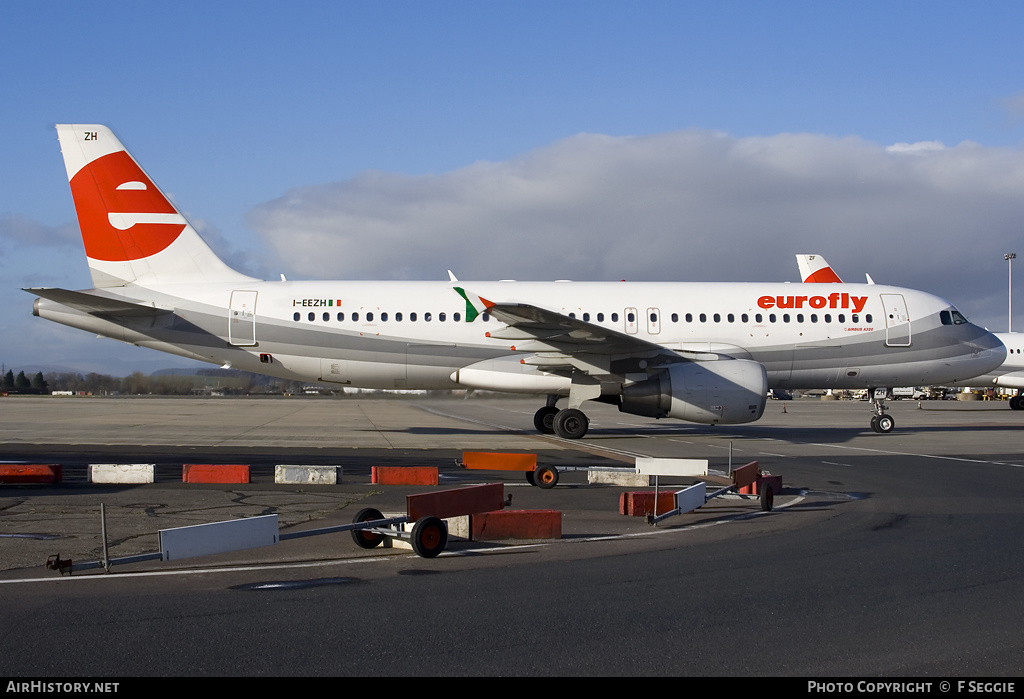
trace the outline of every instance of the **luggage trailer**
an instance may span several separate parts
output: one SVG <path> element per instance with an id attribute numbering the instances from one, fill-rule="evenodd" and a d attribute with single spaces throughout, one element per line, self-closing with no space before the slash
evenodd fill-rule
<path id="1" fill-rule="evenodd" d="M 296 532 L 280 533 L 276 514 L 211 523 L 158 531 L 161 551 L 109 559 L 107 555 L 105 509 L 101 503 L 101 520 L 104 556 L 102 560 L 80 563 L 52 554 L 46 561 L 46 567 L 64 574 L 98 568 L 108 571 L 114 565 L 151 561 L 175 561 L 193 557 L 241 550 L 276 544 L 281 541 L 349 531 L 355 543 L 363 549 L 372 549 L 389 539 L 402 539 L 410 542 L 416 554 L 425 558 L 437 557 L 447 546 L 448 536 L 447 518 L 500 510 L 506 505 L 503 483 L 492 483 L 406 496 L 406 515 L 386 517 L 376 508 L 363 508 L 355 516 L 352 523 Z M 410 531 L 405 528 L 410 522 L 414 523 Z"/>
<path id="2" fill-rule="evenodd" d="M 647 516 L 648 523 L 653 526 L 671 517 L 691 512 L 701 507 L 714 498 L 732 496 L 747 499 L 756 498 L 760 500 L 761 510 L 767 512 L 773 509 L 775 490 L 781 490 L 781 477 L 763 473 L 759 469 L 758 462 L 754 461 L 731 471 L 732 484 L 708 493 L 706 482 L 702 481 L 673 493 L 674 508 L 662 514 L 657 513 L 658 493 L 658 477 L 662 475 L 682 475 L 678 473 L 669 472 L 658 464 L 659 459 L 637 460 L 637 472 L 655 476 L 654 513 Z M 752 486 L 757 495 L 739 492 Z"/>

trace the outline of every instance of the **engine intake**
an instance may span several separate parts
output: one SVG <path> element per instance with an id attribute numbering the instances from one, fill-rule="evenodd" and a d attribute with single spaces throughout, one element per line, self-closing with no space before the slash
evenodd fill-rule
<path id="1" fill-rule="evenodd" d="M 737 424 L 757 421 L 762 415 L 766 404 L 767 376 L 762 364 L 749 360 L 737 359 L 720 359 L 710 361 L 682 362 L 671 365 L 650 378 L 623 388 L 619 410 L 627 413 L 656 418 L 668 417 L 706 424 Z"/>

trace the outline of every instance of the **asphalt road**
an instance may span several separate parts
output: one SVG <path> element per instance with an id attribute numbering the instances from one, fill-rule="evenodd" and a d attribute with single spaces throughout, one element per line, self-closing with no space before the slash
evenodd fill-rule
<path id="1" fill-rule="evenodd" d="M 1024 471 L 1018 414 L 1002 404 L 894 403 L 897 432 L 882 436 L 869 431 L 867 404 L 811 401 L 771 402 L 762 421 L 748 426 L 706 427 L 636 418 L 594 405 L 590 434 L 580 444 L 532 434 L 533 400 L 277 400 L 3 399 L 0 403 L 0 459 L 67 462 L 71 482 L 52 487 L 0 487 L 0 676 L 66 677 L 359 675 L 488 676 L 621 675 L 964 677 L 1021 675 L 1024 668 L 1024 592 L 1019 542 L 1024 534 Z M 440 466 L 443 486 L 503 479 L 516 507 L 561 509 L 564 539 L 538 542 L 454 542 L 441 557 L 426 560 L 402 550 L 359 550 L 345 533 L 176 563 L 134 564 L 108 574 L 61 576 L 41 568 L 47 552 L 89 558 L 98 550 L 98 502 L 106 502 L 113 555 L 151 548 L 155 529 L 275 511 L 287 530 L 346 522 L 360 506 L 400 509 L 406 495 L 422 488 L 370 485 L 369 467 L 380 463 Z M 641 455 L 709 458 L 713 469 L 757 459 L 762 469 L 781 474 L 786 488 L 770 514 L 742 501 L 717 504 L 655 527 L 617 514 L 619 487 L 586 485 L 583 474 L 567 474 L 553 490 L 531 488 L 512 474 L 466 472 L 454 464 L 462 450 L 533 451 L 555 465 L 624 464 Z M 142 460 L 158 463 L 157 484 L 102 488 L 73 480 L 86 463 Z M 257 465 L 251 485 L 197 486 L 180 483 L 180 465 L 198 458 L 220 463 L 240 461 Z M 274 463 L 338 463 L 346 473 L 341 486 L 298 487 L 272 484 Z M 51 533 L 54 540 L 14 536 Z"/>

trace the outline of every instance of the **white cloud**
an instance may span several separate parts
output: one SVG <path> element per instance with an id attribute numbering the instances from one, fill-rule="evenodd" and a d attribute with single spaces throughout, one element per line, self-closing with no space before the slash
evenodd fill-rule
<path id="1" fill-rule="evenodd" d="M 0 217 L 0 245 L 7 246 L 12 245 L 35 246 L 61 246 L 80 242 L 80 234 L 77 225 L 71 223 L 58 226 L 47 226 L 18 215 L 8 214 Z"/>
<path id="2" fill-rule="evenodd" d="M 892 153 L 928 153 L 930 152 L 943 150 L 947 147 L 940 141 L 921 141 L 923 142 L 909 143 L 904 142 L 896 143 L 887 147 L 886 151 Z"/>
<path id="3" fill-rule="evenodd" d="M 1005 281 L 1000 256 L 1018 239 L 1024 217 L 1024 153 L 1020 149 L 990 148 L 967 142 L 949 148 L 934 141 L 885 147 L 859 139 L 800 134 L 738 139 L 718 132 L 691 130 L 639 137 L 579 134 L 502 163 L 476 163 L 445 174 L 415 176 L 369 171 L 350 180 L 297 189 L 250 211 L 249 223 L 281 260 L 290 278 L 396 278 L 443 279 L 449 267 L 462 279 L 796 280 L 794 253 L 820 252 L 846 277 L 859 280 L 868 271 L 879 282 L 926 289 L 946 296 L 977 317 L 999 295 L 998 284 Z M 993 319 L 1006 314 L 991 308 Z"/>

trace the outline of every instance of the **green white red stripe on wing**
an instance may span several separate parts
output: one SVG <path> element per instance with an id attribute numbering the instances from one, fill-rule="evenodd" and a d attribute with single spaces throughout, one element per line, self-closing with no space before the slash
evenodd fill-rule
<path id="1" fill-rule="evenodd" d="M 476 319 L 479 315 L 485 312 L 496 304 L 479 296 L 460 287 L 453 287 L 456 292 L 466 301 L 466 322 L 471 322 Z"/>

